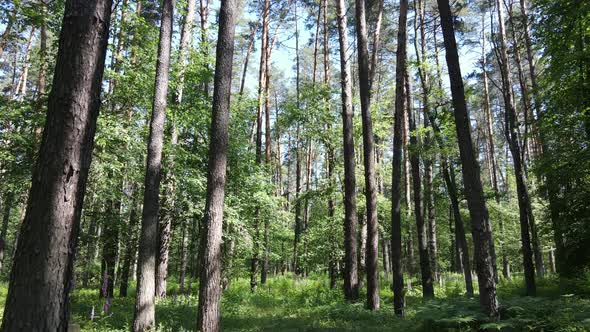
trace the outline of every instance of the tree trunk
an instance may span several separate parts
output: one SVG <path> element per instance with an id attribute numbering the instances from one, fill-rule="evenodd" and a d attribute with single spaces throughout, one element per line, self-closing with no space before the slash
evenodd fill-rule
<path id="1" fill-rule="evenodd" d="M 6 241 L 8 225 L 10 220 L 10 216 L 12 208 L 14 201 L 14 193 L 8 191 L 5 195 L 3 203 L 4 204 L 3 209 L 2 225 L 0 231 L 0 272 L 4 266 L 3 264 L 6 248 Z"/>
<path id="2" fill-rule="evenodd" d="M 173 18 L 174 0 L 164 0 L 162 4 L 162 13 L 156 70 L 155 88 L 148 146 L 144 196 L 138 263 L 136 299 L 133 326 L 133 331 L 144 331 L 152 328 L 155 323 L 155 285 L 156 263 L 158 247 L 158 215 L 160 206 L 159 201 L 159 194 L 161 174 L 161 164 L 164 135 L 164 128 L 169 76 L 171 45 L 173 26 Z"/>
<path id="3" fill-rule="evenodd" d="M 470 215 L 473 240 L 475 244 L 475 256 L 480 294 L 480 304 L 483 311 L 490 317 L 496 317 L 500 314 L 497 296 L 494 265 L 493 242 L 491 226 L 480 176 L 479 165 L 474 150 L 466 101 L 453 23 L 453 18 L 448 0 L 437 0 L 440 14 L 452 95 L 457 136 L 462 163 L 463 177 Z"/>
<path id="4" fill-rule="evenodd" d="M 420 266 L 422 290 L 424 299 L 429 299 L 434 298 L 434 291 L 432 275 L 430 263 L 427 232 L 424 221 L 424 216 L 422 208 L 421 193 L 421 186 L 422 184 L 420 172 L 420 162 L 418 152 L 419 149 L 415 121 L 413 113 L 410 79 L 408 74 L 407 67 L 405 67 L 404 79 L 405 95 L 408 100 L 406 108 L 408 115 L 410 130 L 412 133 L 410 137 L 410 148 L 414 151 L 410 151 L 410 159 L 412 176 L 414 200 L 414 215 L 416 221 Z"/>
<path id="5" fill-rule="evenodd" d="M 125 236 L 125 254 L 123 260 L 119 293 L 119 297 L 126 297 L 128 292 L 129 280 L 132 271 L 131 271 L 136 259 L 137 247 L 137 235 L 138 213 L 137 195 L 134 189 L 133 197 L 134 197 L 131 208 L 127 230 Z"/>
<path id="6" fill-rule="evenodd" d="M 514 52 L 518 73 L 519 84 L 522 95 L 525 127 L 524 138 L 522 146 L 521 156 L 525 177 L 527 173 L 527 154 L 525 153 L 528 149 L 529 136 L 531 136 L 528 129 L 531 122 L 531 103 L 530 94 L 526 77 L 525 78 L 519 47 L 519 41 L 514 26 L 513 15 L 511 6 L 509 14 L 509 18 L 512 26 L 512 36 L 514 44 Z M 530 197 L 529 198 L 527 208 L 528 218 L 531 236 L 534 258 L 534 262 L 538 279 L 539 278 L 544 278 L 545 271 L 542 250 L 532 209 Z M 530 158 L 530 153 L 528 157 Z"/>
<path id="7" fill-rule="evenodd" d="M 375 170 L 374 145 L 374 139 L 370 109 L 371 90 L 370 86 L 369 59 L 367 36 L 366 15 L 365 0 L 356 0 L 356 21 L 359 73 L 359 79 L 363 134 L 363 151 L 365 174 L 365 194 L 366 198 L 367 228 L 366 266 L 367 278 L 367 305 L 370 310 L 378 310 L 380 305 L 379 290 L 378 251 L 378 232 L 377 209 L 377 200 Z"/>
<path id="8" fill-rule="evenodd" d="M 392 236 L 392 266 L 393 282 L 394 304 L 394 311 L 397 316 L 404 317 L 405 295 L 402 265 L 402 241 L 401 234 L 402 230 L 401 207 L 402 191 L 401 193 L 402 162 L 403 154 L 402 149 L 405 138 L 404 123 L 404 116 L 407 106 L 407 98 L 404 84 L 405 80 L 405 71 L 407 59 L 407 24 L 408 0 L 400 0 L 400 6 L 399 25 L 397 37 L 396 71 L 395 107 L 394 124 L 394 129 L 392 167 L 392 224 L 391 228 Z"/>
<path id="9" fill-rule="evenodd" d="M 344 0 L 339 0 L 336 2 L 337 8 L 337 14 L 340 50 L 340 64 L 343 131 L 344 177 L 344 184 L 345 188 L 344 199 L 345 210 L 344 227 L 344 240 L 345 254 L 344 261 L 345 265 L 344 276 L 344 290 L 345 298 L 350 301 L 358 301 L 359 293 L 357 256 L 358 245 L 357 240 L 356 193 L 356 187 L 354 151 L 354 138 L 352 96 L 351 75 L 350 64 L 346 51 L 348 47 L 348 27 L 345 4 Z"/>
<path id="10" fill-rule="evenodd" d="M 118 253 L 119 231 L 119 213 L 120 205 L 109 199 L 106 204 L 106 208 L 105 219 L 103 219 L 102 246 L 101 273 L 102 282 L 99 286 L 99 296 L 102 298 L 112 298 L 114 293 L 115 271 L 115 267 Z"/>
<path id="11" fill-rule="evenodd" d="M 505 132 L 512 156 L 515 176 L 520 217 L 521 239 L 526 290 L 527 295 L 534 296 L 536 291 L 534 268 L 529 230 L 529 218 L 530 200 L 526 180 L 526 176 L 524 172 L 521 148 L 518 137 L 518 128 L 517 117 L 512 90 L 512 84 L 510 67 L 508 61 L 506 37 L 503 18 L 503 3 L 498 0 L 496 4 L 498 15 L 498 23 L 500 44 L 499 57 L 499 63 L 501 71 L 502 81 L 502 91 L 504 99 L 505 109 L 505 124 L 506 128 Z"/>
<path id="12" fill-rule="evenodd" d="M 69 293 L 73 285 L 74 255 L 78 237 L 81 213 L 89 167 L 91 161 L 96 122 L 100 105 L 100 91 L 108 38 L 112 0 L 83 1 L 68 0 L 65 5 L 65 12 L 59 42 L 59 47 L 55 69 L 53 89 L 49 97 L 47 117 L 44 133 L 34 174 L 25 216 L 22 223 L 12 269 L 2 325 L 2 331 L 28 330 L 67 331 L 69 308 Z"/>
<path id="13" fill-rule="evenodd" d="M 433 159 L 427 154 L 422 156 L 424 167 L 424 215 L 428 221 L 428 254 L 430 263 L 431 279 L 437 281 L 437 250 L 436 227 L 433 184 Z M 424 128 L 430 127 L 429 115 L 430 113 L 430 80 L 426 65 L 427 57 L 426 51 L 425 8 L 423 1 L 419 0 L 417 4 L 419 8 L 416 8 L 419 20 L 415 20 L 415 25 L 419 23 L 420 39 L 420 47 L 419 51 L 416 39 L 414 43 L 416 54 L 419 64 L 418 68 L 422 91 L 422 102 L 424 122 Z M 424 139 L 424 146 L 429 148 L 432 144 L 432 137 L 429 131 L 427 132 Z M 415 26 L 415 34 L 418 34 L 417 30 Z"/>
<path id="14" fill-rule="evenodd" d="M 454 230 L 456 250 L 456 258 L 458 271 L 463 272 L 466 288 L 467 297 L 473 297 L 474 293 L 472 280 L 469 250 L 459 205 L 456 182 L 454 174 L 454 168 L 450 165 L 446 158 L 443 157 L 441 161 L 441 166 L 443 170 L 443 175 L 451 203 L 452 215 L 454 222 Z"/>
<path id="15" fill-rule="evenodd" d="M 203 233 L 200 249 L 201 271 L 200 278 L 197 331 L 220 331 L 221 264 L 222 226 L 229 138 L 229 119 L 234 41 L 235 21 L 237 9 L 237 0 L 222 0 L 219 15 L 219 29 L 217 41 L 216 60 L 211 129 L 211 137 L 209 151 L 209 170 L 207 184 L 207 196 L 204 217 Z"/>

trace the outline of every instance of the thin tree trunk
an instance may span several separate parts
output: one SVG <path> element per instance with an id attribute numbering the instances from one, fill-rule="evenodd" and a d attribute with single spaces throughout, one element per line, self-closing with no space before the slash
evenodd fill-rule
<path id="1" fill-rule="evenodd" d="M 202 239 L 200 249 L 201 270 L 200 279 L 197 330 L 215 332 L 220 330 L 221 261 L 222 226 L 229 138 L 229 115 L 231 88 L 232 67 L 234 48 L 235 18 L 237 10 L 237 0 L 222 0 L 219 16 L 219 29 L 217 41 L 211 132 L 209 159 L 209 170 L 207 184 L 207 195 Z"/>
<path id="2" fill-rule="evenodd" d="M 424 214 L 428 219 L 428 252 L 430 264 L 430 269 L 432 276 L 432 280 L 437 280 L 437 250 L 436 227 L 433 184 L 433 160 L 429 155 L 423 156 L 424 172 Z M 415 26 L 419 23 L 420 39 L 420 51 L 415 37 L 415 42 L 414 42 L 416 54 L 419 64 L 418 68 L 422 91 L 422 98 L 424 121 L 425 128 L 430 127 L 429 115 L 430 113 L 430 80 L 426 65 L 427 57 L 426 50 L 425 11 L 425 7 L 422 0 L 418 0 L 416 11 L 420 22 L 414 21 Z M 424 146 L 428 147 L 432 145 L 432 137 L 429 131 L 427 132 L 424 139 Z M 415 27 L 415 33 L 417 34 L 417 30 Z"/>
<path id="3" fill-rule="evenodd" d="M 270 3 L 269 1 L 266 13 L 267 16 L 266 21 L 266 36 L 264 37 L 266 40 L 266 47 L 264 55 L 265 56 L 264 67 L 265 73 L 264 78 L 265 82 L 264 87 L 264 98 L 265 120 L 265 164 L 270 168 L 272 148 L 271 135 L 270 110 L 269 100 L 270 102 L 270 71 L 271 45 L 269 45 L 270 39 Z M 270 220 L 265 217 L 264 224 L 264 250 L 261 271 L 261 283 L 263 286 L 266 282 L 268 270 L 268 263 L 270 252 Z"/>
<path id="4" fill-rule="evenodd" d="M 184 219 L 182 222 L 181 231 L 180 264 L 179 279 L 179 294 L 185 294 L 186 290 L 186 276 L 188 264 L 188 236 L 187 223 Z"/>
<path id="5" fill-rule="evenodd" d="M 486 129 L 486 144 L 488 152 L 491 182 L 495 200 L 499 205 L 500 199 L 500 195 L 498 183 L 497 168 L 497 163 L 495 155 L 494 133 L 493 128 L 493 121 L 490 103 L 486 57 L 487 59 L 485 29 L 485 13 L 482 17 L 482 64 L 484 103 L 484 110 L 486 121 L 485 125 Z M 500 243 L 500 250 L 502 258 L 502 273 L 504 278 L 509 279 L 511 278 L 510 271 L 510 266 L 502 243 Z M 504 223 L 500 218 L 499 225 L 501 234 L 504 234 Z"/>
<path id="6" fill-rule="evenodd" d="M 108 38 L 112 0 L 83 1 L 68 0 L 65 5 L 65 12 L 61 31 L 52 92 L 50 93 L 44 133 L 34 174 L 25 216 L 22 223 L 12 269 L 1 330 L 6 331 L 66 331 L 68 326 L 69 292 L 73 286 L 74 254 L 78 237 L 81 213 L 89 167 L 91 161 L 96 122 L 100 105 L 100 91 Z M 75 59 L 87 59 L 82 62 Z"/>
<path id="7" fill-rule="evenodd" d="M 403 155 L 402 149 L 405 139 L 404 120 L 404 116 L 407 106 L 407 100 L 404 82 L 405 82 L 405 71 L 407 59 L 407 24 L 408 0 L 400 0 L 400 7 L 399 24 L 397 38 L 396 67 L 396 77 L 395 104 L 393 150 L 392 173 L 392 224 L 391 228 L 392 236 L 392 266 L 393 282 L 394 304 L 394 311 L 396 315 L 402 317 L 404 316 L 405 296 L 402 261 L 402 241 L 401 234 L 402 230 L 401 209 L 401 196 L 402 161 Z M 409 205 L 409 198 L 407 201 Z"/>
<path id="8" fill-rule="evenodd" d="M 528 128 L 531 121 L 531 100 L 526 77 L 525 77 L 520 54 L 519 43 L 514 26 L 514 23 L 511 6 L 509 14 L 509 18 L 512 26 L 512 34 L 514 45 L 514 49 L 515 61 L 517 66 L 520 89 L 522 94 L 523 107 L 524 111 L 524 118 L 525 126 L 524 139 L 521 153 L 524 172 L 525 176 L 527 172 L 527 156 L 525 152 L 527 151 L 529 133 Z M 530 196 L 527 205 L 527 210 L 533 250 L 535 267 L 538 278 L 544 278 L 545 271 L 542 250 L 532 209 Z"/>
<path id="9" fill-rule="evenodd" d="M 119 293 L 119 297 L 126 297 L 128 293 L 129 279 L 131 275 L 132 266 L 136 260 L 137 246 L 138 205 L 137 202 L 138 199 L 134 189 L 132 194 L 134 198 L 132 203 L 127 230 L 125 236 L 125 256 L 124 254 Z"/>
<path id="10" fill-rule="evenodd" d="M 27 90 L 28 75 L 30 64 L 30 60 L 31 46 L 35 31 L 35 28 L 33 27 L 30 32 L 29 38 L 28 38 L 25 50 L 25 55 L 23 61 L 23 65 L 22 74 L 19 80 L 19 84 L 16 89 L 15 94 L 18 101 L 23 101 L 25 97 Z"/>
<path id="11" fill-rule="evenodd" d="M 117 205 L 114 201 L 110 200 L 106 203 L 105 219 L 103 219 L 102 246 L 101 273 L 102 282 L 99 286 L 99 296 L 102 298 L 112 298 L 114 292 L 115 270 L 116 261 L 118 253 L 119 231 L 119 218 Z"/>
<path id="12" fill-rule="evenodd" d="M 529 229 L 529 216 L 530 200 L 526 180 L 526 176 L 524 172 L 521 148 L 518 137 L 518 130 L 517 117 L 512 90 L 512 84 L 510 67 L 508 61 L 506 37 L 504 25 L 503 10 L 503 2 L 498 0 L 496 4 L 498 16 L 499 40 L 500 38 L 499 62 L 502 79 L 502 86 L 505 108 L 506 136 L 512 156 L 515 176 L 520 217 L 521 239 L 526 290 L 527 295 L 534 296 L 536 292 L 533 258 Z"/>
<path id="13" fill-rule="evenodd" d="M 358 301 L 359 293 L 357 255 L 358 246 L 357 233 L 356 204 L 356 187 L 354 151 L 354 138 L 352 96 L 351 75 L 350 64 L 346 51 L 348 47 L 348 27 L 345 4 L 344 0 L 336 1 L 340 50 L 342 114 L 343 124 L 344 176 L 345 194 L 344 201 L 345 208 L 344 229 L 344 240 L 345 254 L 344 261 L 345 265 L 344 276 L 344 290 L 345 298 L 350 301 Z"/>
<path id="14" fill-rule="evenodd" d="M 150 135 L 148 145 L 144 195 L 138 263 L 136 299 L 133 326 L 133 331 L 144 331 L 152 328 L 155 324 L 155 285 L 156 263 L 158 247 L 158 216 L 160 207 L 159 198 L 162 153 L 164 137 L 164 127 L 168 87 L 173 20 L 174 0 L 164 0 L 162 4 L 162 13 L 158 52 L 158 58 L 156 66 L 155 88 L 150 126 Z"/>
<path id="15" fill-rule="evenodd" d="M 423 215 L 421 196 L 422 189 L 421 188 L 422 182 L 420 172 L 420 161 L 418 153 L 419 148 L 416 130 L 416 126 L 413 112 L 410 79 L 408 74 L 407 67 L 405 67 L 404 79 L 405 95 L 408 100 L 406 108 L 408 115 L 410 130 L 413 133 L 410 137 L 410 146 L 414 151 L 410 151 L 410 159 L 413 185 L 414 203 L 414 213 L 416 224 L 420 265 L 421 279 L 423 298 L 428 299 L 434 298 L 434 289 L 428 247 L 428 237 Z"/>
<path id="16" fill-rule="evenodd" d="M 449 163 L 447 159 L 443 157 L 441 161 L 443 171 L 443 175 L 451 203 L 452 215 L 454 222 L 454 233 L 455 237 L 457 269 L 463 273 L 466 287 L 466 292 L 468 297 L 473 297 L 474 293 L 472 280 L 469 250 L 459 205 L 459 201 L 457 191 L 457 187 L 454 172 L 454 168 Z"/>
<path id="17" fill-rule="evenodd" d="M 496 290 L 495 272 L 493 260 L 494 260 L 492 231 L 480 176 L 479 165 L 475 155 L 472 141 L 469 114 L 467 108 L 463 83 L 450 5 L 448 0 L 437 0 L 440 14 L 442 27 L 454 109 L 454 115 L 459 146 L 462 163 L 462 171 L 470 214 L 473 239 L 475 246 L 475 256 L 480 294 L 480 304 L 483 311 L 490 317 L 496 317 L 500 314 Z"/>
<path id="18" fill-rule="evenodd" d="M 266 80 L 266 65 L 268 42 L 268 36 L 270 8 L 270 0 L 265 0 L 262 15 L 262 30 L 260 56 L 259 78 L 258 99 L 258 107 L 256 127 L 256 162 L 258 165 L 262 165 L 262 130 L 264 99 Z M 255 291 L 258 286 L 258 276 L 260 261 L 259 255 L 260 247 L 260 207 L 256 207 L 255 216 L 255 221 L 254 230 L 255 228 L 253 255 L 251 262 L 250 276 L 251 280 L 250 283 L 251 291 Z"/>
<path id="19" fill-rule="evenodd" d="M 356 21 L 359 73 L 360 97 L 361 101 L 363 136 L 363 151 L 365 174 L 365 189 L 367 221 L 367 250 L 366 258 L 367 280 L 367 305 L 370 310 L 378 310 L 380 305 L 379 290 L 378 251 L 378 232 L 377 209 L 377 200 L 375 170 L 374 145 L 374 140 L 372 122 L 370 110 L 371 89 L 370 84 L 369 59 L 367 35 L 365 0 L 356 0 Z"/>

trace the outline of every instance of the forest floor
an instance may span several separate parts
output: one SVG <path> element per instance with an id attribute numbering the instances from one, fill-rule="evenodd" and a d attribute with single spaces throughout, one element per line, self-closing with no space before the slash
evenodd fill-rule
<path id="1" fill-rule="evenodd" d="M 326 277 L 313 277 L 296 281 L 291 278 L 283 277 L 270 278 L 268 282 L 255 293 L 250 292 L 248 279 L 236 279 L 224 293 L 222 300 L 222 331 L 452 331 L 590 331 L 590 291 L 590 286 L 587 282 L 575 284 L 570 289 L 582 294 L 559 295 L 568 292 L 556 279 L 549 278 L 539 282 L 539 297 L 523 297 L 519 279 L 508 282 L 502 282 L 499 288 L 502 318 L 500 322 L 490 323 L 480 314 L 477 299 L 469 299 L 462 296 L 461 275 L 447 275 L 445 285 L 436 289 L 437 299 L 423 303 L 419 287 L 414 287 L 406 296 L 407 305 L 406 318 L 400 319 L 393 314 L 391 291 L 384 282 L 381 291 L 381 310 L 374 312 L 364 309 L 362 302 L 351 304 L 344 303 L 340 289 L 330 290 Z M 98 290 L 80 289 L 75 291 L 72 298 L 71 321 L 79 325 L 83 331 L 129 331 L 134 309 L 134 291 L 126 298 L 113 298 L 107 315 L 103 313 L 104 300 L 98 299 Z M 156 317 L 159 331 L 193 331 L 196 320 L 196 296 L 170 296 L 157 302 Z M 3 309 L 6 293 L 6 283 L 0 289 L 0 304 Z M 175 294 L 178 285 L 171 284 L 168 293 Z M 94 320 L 89 319 L 94 306 Z"/>

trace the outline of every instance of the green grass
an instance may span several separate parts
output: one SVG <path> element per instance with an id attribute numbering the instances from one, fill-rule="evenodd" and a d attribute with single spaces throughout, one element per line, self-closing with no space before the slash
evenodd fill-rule
<path id="1" fill-rule="evenodd" d="M 437 300 L 422 303 L 420 288 L 415 286 L 407 294 L 406 318 L 400 319 L 393 314 L 392 293 L 387 284 L 382 281 L 381 296 L 381 310 L 376 312 L 365 310 L 363 302 L 350 304 L 343 301 L 341 291 L 329 289 L 327 277 L 319 276 L 298 280 L 287 277 L 272 278 L 255 293 L 250 293 L 248 279 L 235 280 L 223 294 L 222 303 L 222 331 L 431 331 L 590 331 L 590 300 L 586 297 L 587 293 L 560 295 L 564 288 L 556 279 L 551 278 L 539 281 L 539 297 L 523 297 L 521 280 L 517 279 L 511 282 L 502 282 L 499 288 L 502 320 L 498 322 L 489 322 L 480 312 L 477 300 L 463 297 L 462 278 L 457 275 L 447 275 L 445 285 L 436 289 Z M 128 331 L 133 316 L 134 294 L 132 290 L 128 298 L 114 298 L 108 316 L 102 313 L 103 300 L 98 299 L 98 290 L 78 289 L 72 296 L 71 320 L 81 326 L 83 331 Z M 197 300 L 195 296 L 171 296 L 157 302 L 156 317 L 159 331 L 194 331 Z M 6 285 L 0 288 L 0 302 L 2 306 L 6 295 Z M 169 290 L 170 295 L 176 293 L 177 285 L 171 284 Z M 95 319 L 90 322 L 90 313 L 94 305 Z"/>

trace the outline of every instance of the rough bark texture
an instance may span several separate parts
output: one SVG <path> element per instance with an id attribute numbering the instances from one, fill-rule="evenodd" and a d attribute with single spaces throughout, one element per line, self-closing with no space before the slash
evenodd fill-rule
<path id="1" fill-rule="evenodd" d="M 498 23 L 500 44 L 499 55 L 499 62 L 502 79 L 502 91 L 504 99 L 505 109 L 505 124 L 506 128 L 505 133 L 512 156 L 515 176 L 520 217 L 521 239 L 526 290 L 527 295 L 535 295 L 536 291 L 533 258 L 529 229 L 529 220 L 530 202 L 525 172 L 523 166 L 524 162 L 522 158 L 518 129 L 517 117 L 512 89 L 512 84 L 510 66 L 508 61 L 506 37 L 503 18 L 503 2 L 497 1 L 496 5 L 498 13 Z"/>
<path id="2" fill-rule="evenodd" d="M 164 0 L 162 4 L 162 13 L 158 52 L 158 58 L 156 66 L 155 91 L 154 96 L 147 155 L 144 196 L 138 263 L 137 280 L 137 288 L 133 327 L 133 331 L 145 331 L 153 327 L 155 323 L 155 283 L 156 263 L 158 244 L 158 230 L 159 194 L 161 174 L 161 166 L 168 87 L 172 33 L 174 0 Z"/>
<path id="3" fill-rule="evenodd" d="M 490 317 L 497 317 L 499 313 L 499 306 L 496 291 L 492 231 L 480 176 L 480 170 L 472 141 L 470 124 L 465 95 L 453 23 L 453 18 L 448 0 L 437 0 L 440 14 L 442 27 L 453 102 L 455 123 L 459 145 L 465 189 L 471 221 L 471 227 L 475 250 L 476 272 L 477 270 L 480 295 L 480 304 L 483 311 Z"/>
<path id="4" fill-rule="evenodd" d="M 201 271 L 200 278 L 197 331 L 219 332 L 221 285 L 221 249 L 222 227 L 229 134 L 229 111 L 231 91 L 231 83 L 234 46 L 235 20 L 237 9 L 237 0 L 222 0 L 219 18 L 220 23 L 217 44 L 212 115 L 211 136 L 209 151 L 209 168 L 207 186 L 207 194 L 201 245 L 200 249 Z"/>
<path id="5" fill-rule="evenodd" d="M 78 237 L 82 206 L 93 146 L 93 142 L 100 103 L 100 93 L 109 29 L 112 0 L 85 1 L 70 0 L 65 3 L 65 11 L 60 38 L 53 87 L 49 97 L 47 117 L 37 163 L 34 173 L 27 208 L 21 228 L 12 269 L 1 331 L 67 331 L 69 307 L 69 295 L 72 285 L 74 255 Z"/>
<path id="6" fill-rule="evenodd" d="M 345 253 L 344 262 L 345 266 L 344 273 L 344 290 L 345 298 L 350 301 L 358 301 L 359 293 L 357 255 L 357 230 L 356 207 L 356 187 L 354 151 L 354 138 L 352 96 L 351 75 L 350 64 L 346 51 L 348 47 L 348 35 L 346 9 L 344 0 L 336 0 L 340 51 L 341 80 L 342 115 L 343 125 L 344 184 L 345 189 L 344 198 L 345 213 L 344 224 L 344 241 Z"/>
<path id="7" fill-rule="evenodd" d="M 393 153 L 392 164 L 392 224 L 391 228 L 392 236 L 392 269 L 393 279 L 394 309 L 396 316 L 404 316 L 405 295 L 402 265 L 401 208 L 401 202 L 402 194 L 401 190 L 402 170 L 402 159 L 403 155 L 402 148 L 404 141 L 404 115 L 407 99 L 405 95 L 405 70 L 407 58 L 407 24 L 408 0 L 400 0 L 400 6 L 399 25 L 397 39 L 396 66 L 395 114 L 394 123 Z"/>
<path id="8" fill-rule="evenodd" d="M 366 270 L 367 278 L 367 305 L 370 310 L 378 310 L 380 305 L 379 291 L 378 250 L 377 194 L 376 189 L 374 140 L 371 115 L 370 110 L 370 100 L 371 96 L 369 70 L 369 59 L 365 7 L 366 5 L 364 0 L 356 0 L 356 21 L 359 73 L 359 81 L 361 105 L 363 134 L 363 153 L 365 173 L 365 185 L 367 224 Z"/>

